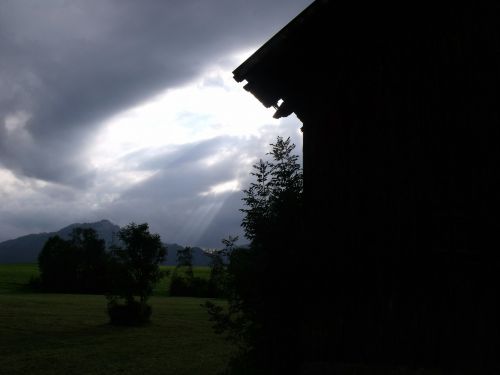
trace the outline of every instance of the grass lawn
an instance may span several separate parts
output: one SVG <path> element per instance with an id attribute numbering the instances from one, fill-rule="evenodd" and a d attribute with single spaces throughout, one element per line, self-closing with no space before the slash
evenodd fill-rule
<path id="1" fill-rule="evenodd" d="M 166 291 L 168 279 L 162 281 L 151 300 L 153 310 L 152 323 L 144 327 L 124 328 L 107 325 L 106 302 L 104 296 L 60 294 L 37 294 L 29 292 L 24 286 L 31 276 L 38 273 L 36 265 L 0 265 L 0 374 L 7 374 L 215 374 L 224 367 L 230 354 L 231 346 L 221 338 L 213 333 L 206 313 L 200 305 L 206 299 L 168 297 Z M 201 276 L 209 272 L 204 269 L 194 270 Z"/>
<path id="2" fill-rule="evenodd" d="M 28 291 L 27 284 L 32 276 L 37 276 L 39 272 L 37 264 L 0 264 L 0 294 L 13 293 L 19 293 L 24 291 Z"/>

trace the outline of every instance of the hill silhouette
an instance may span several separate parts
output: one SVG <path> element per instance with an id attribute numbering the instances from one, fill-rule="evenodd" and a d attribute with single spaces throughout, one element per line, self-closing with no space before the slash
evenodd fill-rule
<path id="1" fill-rule="evenodd" d="M 38 255 L 46 241 L 52 236 L 57 235 L 64 239 L 68 239 L 73 229 L 78 228 L 91 228 L 95 230 L 100 238 L 105 240 L 107 248 L 117 241 L 116 236 L 121 227 L 105 219 L 96 222 L 88 223 L 74 223 L 67 226 L 54 232 L 46 232 L 22 236 L 15 239 L 0 242 L 0 263 L 36 263 Z M 200 247 L 193 247 L 193 265 L 198 266 L 208 266 L 210 259 Z M 172 265 L 176 264 L 177 251 L 184 247 L 175 243 L 166 243 L 168 254 L 165 264 Z"/>

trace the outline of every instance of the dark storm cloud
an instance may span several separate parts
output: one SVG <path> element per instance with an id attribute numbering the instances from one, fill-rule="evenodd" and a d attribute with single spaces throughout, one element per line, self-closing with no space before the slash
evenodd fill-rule
<path id="1" fill-rule="evenodd" d="M 49 0 L 45 1 L 26 0 L 22 1 L 3 1 L 0 5 L 0 163 L 15 173 L 74 186 L 88 186 L 94 175 L 85 155 L 85 148 L 104 119 L 167 88 L 177 86 L 197 76 L 205 68 L 214 64 L 227 64 L 229 53 L 261 44 L 309 3 L 303 0 L 253 1 L 242 0 L 116 1 L 84 0 L 79 1 Z"/>

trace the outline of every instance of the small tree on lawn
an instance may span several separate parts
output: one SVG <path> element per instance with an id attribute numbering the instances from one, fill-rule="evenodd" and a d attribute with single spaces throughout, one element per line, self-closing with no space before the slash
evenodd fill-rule
<path id="1" fill-rule="evenodd" d="M 151 307 L 146 303 L 152 293 L 154 285 L 160 280 L 163 274 L 159 266 L 164 260 L 166 256 L 166 249 L 163 245 L 158 234 L 151 234 L 147 223 L 141 224 L 132 223 L 118 231 L 118 237 L 123 245 L 113 247 L 111 251 L 112 285 L 112 291 L 108 297 L 108 312 L 112 323 L 121 324 L 140 324 L 149 320 L 151 313 Z M 119 302 L 124 299 L 124 304 Z"/>

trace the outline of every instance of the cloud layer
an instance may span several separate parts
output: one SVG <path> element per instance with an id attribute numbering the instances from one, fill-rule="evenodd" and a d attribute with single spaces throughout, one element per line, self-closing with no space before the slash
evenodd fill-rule
<path id="1" fill-rule="evenodd" d="M 78 219 L 89 220 L 106 216 L 122 224 L 129 220 L 148 220 L 164 233 L 180 241 L 208 241 L 207 233 L 234 226 L 234 206 L 239 203 L 238 192 L 210 190 L 221 184 L 237 180 L 240 187 L 249 160 L 257 155 L 279 125 L 269 131 L 265 124 L 256 124 L 260 134 L 233 136 L 217 134 L 196 141 L 142 148 L 113 160 L 115 167 L 97 168 L 91 154 L 107 122 L 115 116 L 160 94 L 200 80 L 199 88 L 224 87 L 225 83 L 218 75 L 205 75 L 211 69 L 230 71 L 240 64 L 234 58 L 235 54 L 257 47 L 283 26 L 310 2 L 301 0 L 254 1 L 234 0 L 109 1 L 87 0 L 76 1 L 52 0 L 43 1 L 3 1 L 0 6 L 0 170 L 3 186 L 0 190 L 0 241 L 29 231 L 58 229 L 50 226 Z M 196 118 L 196 113 L 187 113 L 183 121 L 194 130 L 203 125 L 203 117 Z M 135 184 L 120 184 L 121 180 L 136 180 Z M 197 227 L 189 231 L 183 223 Z"/>

